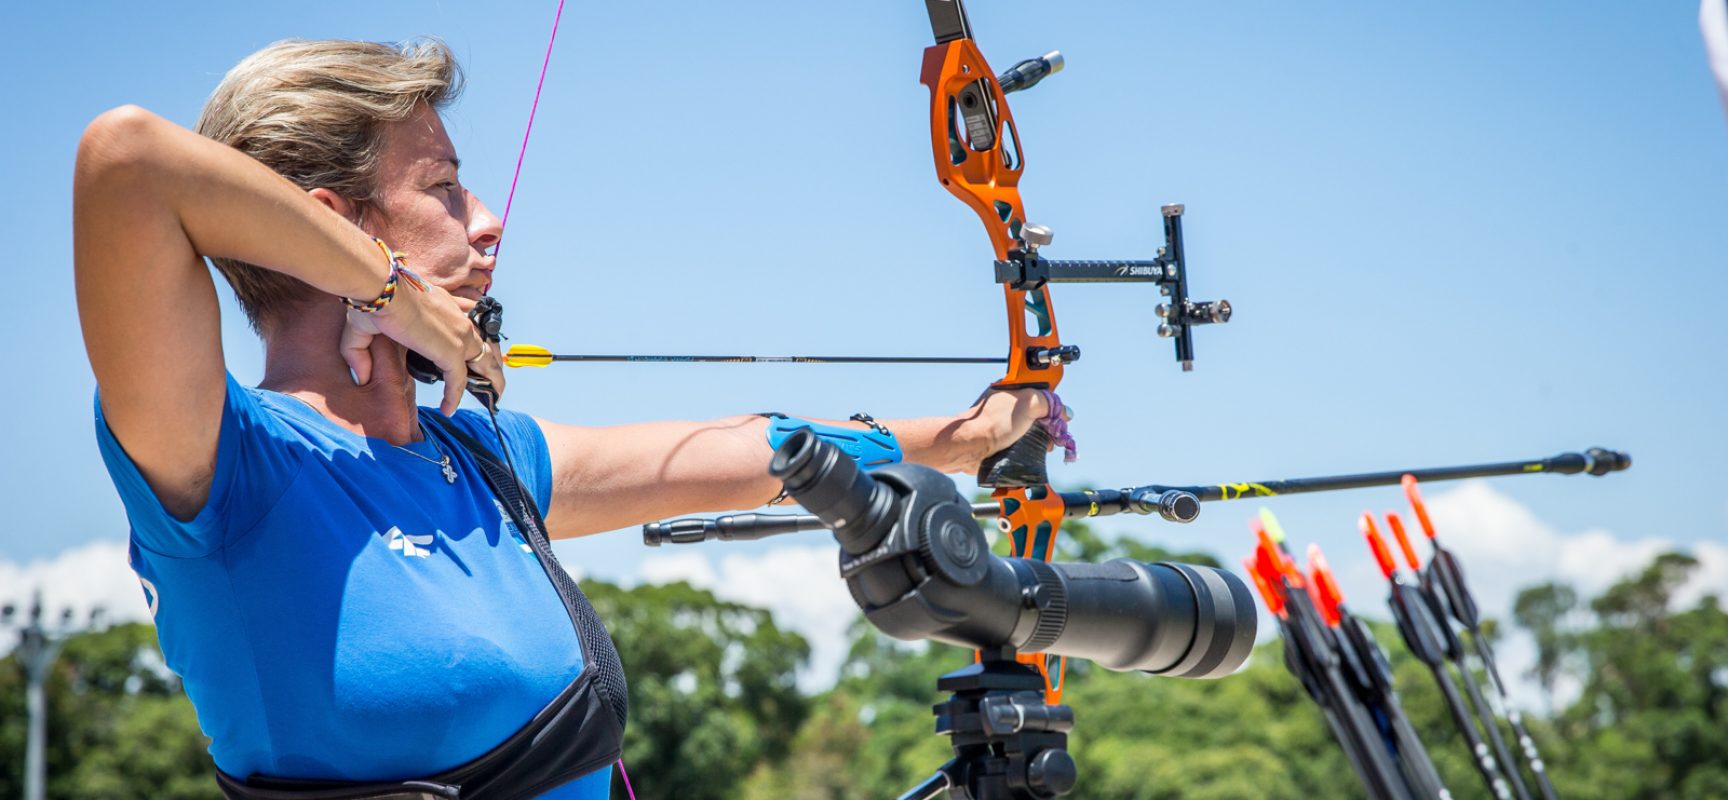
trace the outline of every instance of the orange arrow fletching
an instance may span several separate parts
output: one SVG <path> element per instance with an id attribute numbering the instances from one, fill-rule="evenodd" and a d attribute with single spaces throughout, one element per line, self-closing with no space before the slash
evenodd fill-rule
<path id="1" fill-rule="evenodd" d="M 1387 512 L 1385 516 L 1387 523 L 1399 545 L 1411 570 L 1420 571 L 1420 561 L 1410 541 L 1400 517 L 1394 512 Z"/>
<path id="2" fill-rule="evenodd" d="M 1266 606 L 1275 615 L 1283 617 L 1284 613 L 1283 599 L 1274 589 L 1258 568 L 1253 557 L 1245 557 L 1242 561 L 1246 574 L 1250 576 Z"/>
<path id="3" fill-rule="evenodd" d="M 1256 573 L 1278 597 L 1278 605 L 1282 608 L 1286 603 L 1286 585 L 1283 581 L 1283 576 L 1275 554 L 1269 553 L 1263 548 L 1257 548 L 1254 554 Z"/>
<path id="4" fill-rule="evenodd" d="M 1311 544 L 1307 551 L 1311 592 L 1328 625 L 1334 627 L 1341 623 L 1341 607 L 1343 600 L 1341 592 L 1327 562 L 1318 546 Z"/>
<path id="5" fill-rule="evenodd" d="M 1384 540 L 1378 531 L 1371 512 L 1363 511 L 1359 520 L 1359 527 L 1366 539 L 1384 576 L 1390 580 L 1395 576 L 1397 569 L 1396 563 Z"/>
<path id="6" fill-rule="evenodd" d="M 1259 519 L 1251 520 L 1251 527 L 1254 531 L 1259 543 L 1258 551 L 1266 558 L 1270 578 L 1281 576 L 1288 580 L 1292 587 L 1301 588 L 1304 584 L 1301 574 L 1294 564 L 1280 549 Z"/>
<path id="7" fill-rule="evenodd" d="M 1426 536 L 1431 540 L 1436 537 L 1436 532 L 1429 516 L 1415 477 L 1410 474 L 1405 474 L 1402 478 L 1402 486 L 1408 500 L 1411 504 L 1418 521 Z"/>
<path id="8" fill-rule="evenodd" d="M 545 367 L 553 362 L 553 354 L 545 348 L 532 345 L 515 344 L 510 346 L 505 356 L 504 363 L 511 367 Z"/>

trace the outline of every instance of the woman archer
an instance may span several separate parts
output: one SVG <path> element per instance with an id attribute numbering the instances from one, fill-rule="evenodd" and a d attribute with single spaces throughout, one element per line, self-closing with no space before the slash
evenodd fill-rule
<path id="1" fill-rule="evenodd" d="M 459 180 L 459 160 L 438 114 L 460 93 L 460 68 L 441 42 L 283 41 L 237 64 L 211 95 L 194 133 L 134 106 L 107 111 L 88 126 L 77 153 L 74 206 L 76 291 L 83 333 L 97 384 L 96 425 L 101 452 L 129 516 L 131 564 L 145 585 L 167 663 L 182 678 L 230 797 L 327 798 L 450 796 L 475 797 L 605 797 L 624 721 L 622 684 L 593 677 L 617 661 L 609 639 L 520 536 L 542 520 L 552 538 L 575 537 L 681 514 L 757 506 L 779 490 L 765 472 L 773 437 L 788 421 L 748 416 L 587 428 L 500 410 L 495 420 L 456 407 L 470 375 L 504 389 L 500 359 L 466 316 L 494 282 L 500 222 Z M 882 422 L 886 455 L 962 472 L 1022 436 L 1049 408 L 1043 395 L 995 391 L 959 415 Z M 223 274 L 266 349 L 262 383 L 240 386 L 224 367 L 217 296 L 205 258 Z M 419 408 L 405 359 L 410 350 L 430 360 L 446 383 L 440 408 Z M 526 519 L 487 482 L 484 460 L 510 462 L 529 500 Z M 794 421 L 837 436 L 866 429 L 866 424 Z M 505 453 L 480 453 L 474 442 L 503 442 Z M 539 736 L 551 724 L 572 735 Z"/>

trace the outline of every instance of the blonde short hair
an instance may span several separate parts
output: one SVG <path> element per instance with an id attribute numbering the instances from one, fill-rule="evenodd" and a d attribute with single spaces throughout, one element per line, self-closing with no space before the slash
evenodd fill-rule
<path id="1" fill-rule="evenodd" d="M 325 188 L 363 206 L 374 197 L 386 123 L 408 119 L 423 103 L 439 110 L 454 101 L 463 88 L 460 67 L 447 45 L 433 38 L 396 44 L 335 40 L 284 40 L 270 45 L 247 57 L 229 71 L 207 101 L 197 125 L 197 132 L 251 156 L 304 189 Z M 306 284 L 283 274 L 237 260 L 211 259 L 231 285 L 254 330 L 260 330 L 260 322 L 313 292 Z"/>

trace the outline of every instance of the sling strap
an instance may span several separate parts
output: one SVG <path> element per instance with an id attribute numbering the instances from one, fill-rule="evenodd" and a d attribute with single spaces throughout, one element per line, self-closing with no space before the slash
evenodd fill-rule
<path id="1" fill-rule="evenodd" d="M 531 495 L 520 483 L 513 471 L 498 460 L 484 443 L 459 428 L 441 414 L 431 413 L 425 415 L 466 449 L 480 467 L 484 478 L 530 545 L 568 611 L 580 640 L 586 663 L 592 667 L 597 667 L 602 690 L 608 696 L 621 729 L 628 718 L 627 687 L 614 643 L 589 601 L 576 582 L 561 565 L 552 550 L 542 515 Z"/>

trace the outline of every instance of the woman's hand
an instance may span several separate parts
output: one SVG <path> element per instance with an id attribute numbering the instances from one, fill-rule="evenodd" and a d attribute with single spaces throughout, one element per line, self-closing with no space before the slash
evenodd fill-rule
<path id="1" fill-rule="evenodd" d="M 958 417 L 961 427 L 959 439 L 974 444 L 967 448 L 967 462 L 954 471 L 976 472 L 982 460 L 1007 448 L 1027 434 L 1034 424 L 1049 414 L 1049 396 L 1045 391 L 1037 389 L 989 390 L 979 401 Z"/>
<path id="2" fill-rule="evenodd" d="M 462 301 L 436 286 L 409 279 L 407 274 L 398 279 L 395 297 L 377 312 L 365 313 L 349 308 L 340 347 L 345 361 L 352 370 L 359 385 L 366 385 L 371 379 L 373 366 L 370 345 L 375 337 L 384 336 L 427 358 L 442 374 L 445 385 L 440 411 L 447 415 L 454 413 L 459 404 L 470 373 L 488 380 L 500 394 L 504 383 L 501 361 L 469 319 L 464 306 L 472 308 L 472 301 Z"/>
<path id="3" fill-rule="evenodd" d="M 484 381 L 490 385 L 494 401 L 501 399 L 505 386 L 504 351 L 501 343 L 493 341 L 486 341 L 483 335 L 484 348 L 479 357 L 469 359 L 465 362 L 468 372 L 470 381 Z M 478 324 L 473 315 L 477 301 L 461 297 L 453 297 L 478 330 Z"/>

